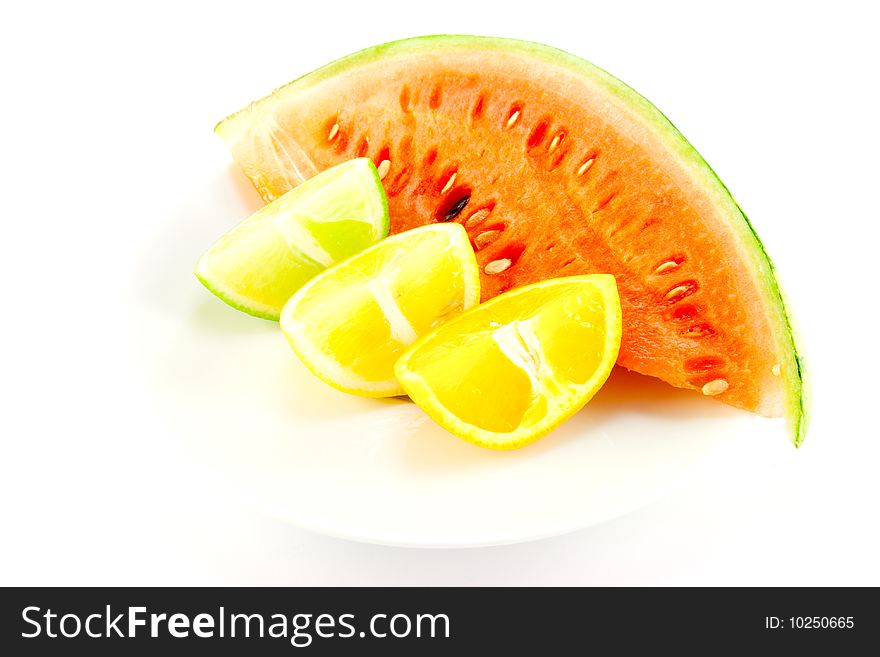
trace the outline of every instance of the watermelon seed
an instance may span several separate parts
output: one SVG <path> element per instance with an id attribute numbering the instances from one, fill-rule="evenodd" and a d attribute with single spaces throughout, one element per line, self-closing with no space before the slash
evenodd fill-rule
<path id="1" fill-rule="evenodd" d="M 728 382 L 724 379 L 715 379 L 702 386 L 702 393 L 707 396 L 713 396 L 718 395 L 726 391 L 729 387 Z"/>
<path id="2" fill-rule="evenodd" d="M 472 213 L 465 222 L 465 228 L 469 230 L 474 228 L 485 220 L 489 215 L 492 209 L 491 207 L 485 207 L 480 209 L 479 209 Z"/>
<path id="3" fill-rule="evenodd" d="M 552 153 L 559 145 L 565 137 L 564 133 L 559 133 L 552 139 L 548 147 L 548 153 Z"/>
<path id="4" fill-rule="evenodd" d="M 457 176 L 457 172 L 453 172 L 442 189 L 440 194 L 444 194 L 449 191 L 452 187 L 454 183 Z"/>
<path id="5" fill-rule="evenodd" d="M 577 171 L 577 176 L 581 176 L 591 167 L 595 160 L 595 158 L 590 158 L 581 165 Z"/>
<path id="6" fill-rule="evenodd" d="M 673 260 L 664 262 L 660 265 L 654 270 L 654 274 L 659 275 L 666 273 L 679 267 L 680 263 Z"/>
<path id="7" fill-rule="evenodd" d="M 676 303 L 688 296 L 694 294 L 698 288 L 696 281 L 690 281 L 683 282 L 669 289 L 664 296 L 665 300 L 672 304 Z"/>
<path id="8" fill-rule="evenodd" d="M 781 372 L 781 367 L 779 364 L 775 364 L 772 368 L 772 374 L 775 376 L 780 376 Z"/>
<path id="9" fill-rule="evenodd" d="M 676 286 L 667 292 L 664 298 L 667 300 L 671 300 L 677 296 L 682 295 L 688 291 L 688 288 L 685 286 Z"/>
<path id="10" fill-rule="evenodd" d="M 470 195 L 465 195 L 453 204 L 442 217 L 442 221 L 450 221 L 454 219 L 463 211 L 470 199 Z"/>
<path id="11" fill-rule="evenodd" d="M 491 275 L 499 274 L 507 269 L 512 265 L 512 261 L 507 258 L 490 261 L 484 268 L 484 273 Z"/>
<path id="12" fill-rule="evenodd" d="M 385 178 L 388 173 L 390 169 L 391 162 L 387 159 L 383 159 L 378 165 L 377 170 L 380 180 Z"/>
<path id="13" fill-rule="evenodd" d="M 334 123 L 329 132 L 327 139 L 332 142 L 336 137 L 339 131 L 339 123 Z"/>
<path id="14" fill-rule="evenodd" d="M 508 119 L 506 124 L 507 128 L 512 128 L 515 124 L 519 118 L 520 114 L 520 110 L 517 109 L 510 115 Z"/>
<path id="15" fill-rule="evenodd" d="M 497 239 L 502 234 L 502 230 L 494 229 L 492 230 L 483 231 L 474 238 L 474 243 L 478 251 Z"/>

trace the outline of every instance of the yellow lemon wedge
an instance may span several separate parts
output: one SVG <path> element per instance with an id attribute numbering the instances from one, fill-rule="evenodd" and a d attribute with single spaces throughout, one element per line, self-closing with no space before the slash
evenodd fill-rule
<path id="1" fill-rule="evenodd" d="M 398 360 L 394 372 L 407 394 L 439 424 L 466 442 L 493 449 L 516 449 L 537 440 L 582 408 L 604 384 L 617 358 L 621 336 L 621 309 L 614 276 L 603 274 L 553 279 L 509 291 L 447 322 L 413 344 Z"/>
<path id="2" fill-rule="evenodd" d="M 283 308 L 280 321 L 282 329 L 295 353 L 310 371 L 325 382 L 342 391 L 369 397 L 388 397 L 405 393 L 394 375 L 394 364 L 407 347 L 445 321 L 479 303 L 480 291 L 478 265 L 466 231 L 459 223 L 428 225 L 392 236 L 316 276 L 297 291 Z"/>

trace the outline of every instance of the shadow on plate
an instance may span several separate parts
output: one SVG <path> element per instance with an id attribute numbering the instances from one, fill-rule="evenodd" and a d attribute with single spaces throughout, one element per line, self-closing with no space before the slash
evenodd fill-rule
<path id="1" fill-rule="evenodd" d="M 477 447 L 457 438 L 426 417 L 424 422 L 406 443 L 406 456 L 409 466 L 427 471 L 463 467 L 487 461 L 537 459 L 554 451 L 571 447 L 571 441 L 613 440 L 605 430 L 606 425 L 626 420 L 634 431 L 650 431 L 648 427 L 659 422 L 667 425 L 681 423 L 681 433 L 686 433 L 689 422 L 716 419 L 721 422 L 743 417 L 746 413 L 706 398 L 693 391 L 677 389 L 659 380 L 616 367 L 606 384 L 588 404 L 573 417 L 536 442 L 518 450 L 498 451 Z"/>

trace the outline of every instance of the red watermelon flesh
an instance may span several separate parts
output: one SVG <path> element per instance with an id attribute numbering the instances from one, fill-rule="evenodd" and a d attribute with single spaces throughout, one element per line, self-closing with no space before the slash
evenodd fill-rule
<path id="1" fill-rule="evenodd" d="M 263 198 L 270 201 L 317 172 L 353 157 L 370 156 L 379 168 L 388 197 L 392 233 L 433 222 L 458 221 L 467 228 L 482 269 L 483 300 L 515 287 L 551 277 L 612 272 L 617 279 L 623 311 L 623 340 L 617 364 L 767 416 L 787 416 L 797 445 L 806 431 L 807 405 L 803 370 L 788 315 L 770 261 L 745 216 L 705 161 L 656 108 L 616 78 L 572 55 L 538 44 L 496 38 L 437 36 L 391 43 L 354 54 L 294 81 L 221 122 L 216 129 Z"/>

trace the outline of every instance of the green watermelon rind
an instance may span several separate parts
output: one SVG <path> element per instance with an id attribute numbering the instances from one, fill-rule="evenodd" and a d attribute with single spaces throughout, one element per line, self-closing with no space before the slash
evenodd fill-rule
<path id="1" fill-rule="evenodd" d="M 781 355 L 789 361 L 780 364 L 787 383 L 786 390 L 787 419 L 795 446 L 800 446 L 806 433 L 809 421 L 810 393 L 808 370 L 800 348 L 800 339 L 777 277 L 775 268 L 753 226 L 720 178 L 692 145 L 663 113 L 636 91 L 609 73 L 581 58 L 556 48 L 535 42 L 497 37 L 440 34 L 416 37 L 381 44 L 341 58 L 284 85 L 271 94 L 292 87 L 300 91 L 349 69 L 376 59 L 417 52 L 435 51 L 447 47 L 471 48 L 490 51 L 496 49 L 521 52 L 570 69 L 605 87 L 657 133 L 665 137 L 664 143 L 689 166 L 692 173 L 699 175 L 715 196 L 724 216 L 729 218 L 729 225 L 741 239 L 743 254 L 759 271 L 768 305 L 778 315 L 771 320 L 777 331 Z M 237 112 L 217 124 L 215 130 L 222 138 L 224 125 L 241 112 Z"/>

